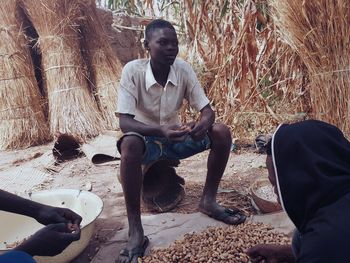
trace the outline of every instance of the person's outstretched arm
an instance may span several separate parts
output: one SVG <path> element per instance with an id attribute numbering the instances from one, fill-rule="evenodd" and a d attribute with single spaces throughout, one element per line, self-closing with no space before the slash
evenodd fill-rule
<path id="1" fill-rule="evenodd" d="M 281 262 L 294 263 L 296 262 L 293 253 L 291 245 L 287 245 L 267 244 L 259 244 L 247 250 L 247 254 L 250 258 L 252 263 L 277 263 Z"/>
<path id="2" fill-rule="evenodd" d="M 45 225 L 57 223 L 70 223 L 75 224 L 79 226 L 82 220 L 81 216 L 66 208 L 62 208 L 54 207 L 38 203 L 28 199 L 23 198 L 8 192 L 0 190 L 0 210 L 6 211 L 31 217 L 35 219 L 40 223 Z"/>

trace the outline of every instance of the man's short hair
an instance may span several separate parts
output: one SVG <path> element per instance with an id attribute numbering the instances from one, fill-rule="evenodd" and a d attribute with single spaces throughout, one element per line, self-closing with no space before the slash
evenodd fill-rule
<path id="1" fill-rule="evenodd" d="M 164 28 L 168 28 L 175 31 L 175 29 L 173 25 L 169 22 L 165 20 L 161 19 L 155 19 L 146 26 L 145 33 L 145 38 L 149 40 L 151 36 L 151 33 L 157 29 Z"/>

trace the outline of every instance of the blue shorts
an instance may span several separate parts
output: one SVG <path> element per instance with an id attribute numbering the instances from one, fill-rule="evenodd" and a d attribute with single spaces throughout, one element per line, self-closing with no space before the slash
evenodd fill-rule
<path id="1" fill-rule="evenodd" d="M 139 137 L 144 141 L 145 147 L 142 163 L 144 165 L 148 165 L 153 163 L 159 160 L 165 160 L 163 159 L 172 160 L 178 160 L 187 158 L 196 154 L 204 151 L 210 148 L 210 140 L 207 134 L 202 141 L 194 141 L 189 135 L 185 140 L 181 142 L 173 142 L 163 137 L 143 136 L 137 133 L 133 132 L 129 132 L 124 134 L 117 142 L 117 147 L 120 154 L 120 145 L 123 138 L 127 136 L 135 136 Z"/>
<path id="2" fill-rule="evenodd" d="M 8 252 L 7 252 L 4 254 L 0 255 L 0 263 L 36 263 L 36 261 L 28 254 L 22 251 L 12 250 Z"/>

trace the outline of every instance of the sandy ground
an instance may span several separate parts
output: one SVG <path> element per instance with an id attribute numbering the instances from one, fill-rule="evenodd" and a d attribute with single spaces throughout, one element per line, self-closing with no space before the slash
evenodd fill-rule
<path id="1" fill-rule="evenodd" d="M 98 195 L 104 201 L 104 210 L 96 222 L 95 232 L 88 246 L 81 255 L 71 262 L 77 263 L 90 262 L 99 250 L 105 246 L 109 238 L 115 235 L 117 231 L 125 228 L 126 214 L 121 186 L 117 179 L 119 163 L 109 163 L 98 166 L 91 163 L 85 156 L 56 165 L 47 161 L 47 165 L 51 169 L 46 169 L 47 173 L 38 179 L 31 176 L 30 180 L 25 179 L 30 170 L 23 169 L 38 166 L 40 160 L 49 160 L 53 144 L 49 144 L 20 151 L 0 152 L 0 183 L 0 187 L 5 187 L 8 191 L 23 195 L 31 191 L 35 192 L 46 189 L 69 188 L 89 190 Z M 266 175 L 264 156 L 256 153 L 251 149 L 246 149 L 241 152 L 231 153 L 225 173 L 219 189 L 219 201 L 224 204 L 233 204 L 242 208 L 248 213 L 255 213 L 248 198 L 249 187 L 255 179 Z M 174 212 L 187 213 L 196 212 L 198 202 L 206 175 L 206 160 L 209 153 L 205 152 L 182 161 L 176 172 L 185 179 L 187 195 L 180 205 Z M 18 171 L 19 168 L 23 174 L 23 181 L 10 183 L 13 171 Z"/>

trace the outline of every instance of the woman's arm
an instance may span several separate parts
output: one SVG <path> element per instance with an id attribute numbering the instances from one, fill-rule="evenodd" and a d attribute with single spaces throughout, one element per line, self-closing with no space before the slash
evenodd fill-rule
<path id="1" fill-rule="evenodd" d="M 66 208 L 54 207 L 35 202 L 31 200 L 23 198 L 8 192 L 0 190 L 0 210 L 6 211 L 31 217 L 35 219 L 40 223 L 45 225 L 57 223 L 70 223 L 75 224 L 79 226 L 82 220 L 81 216 Z"/>
<path id="2" fill-rule="evenodd" d="M 268 263 L 275 263 L 282 262 L 291 263 L 295 263 L 295 259 L 293 253 L 291 245 L 287 245 L 267 244 L 259 244 L 247 250 L 247 254 L 250 258 L 252 263 L 259 263 L 263 262 Z"/>

